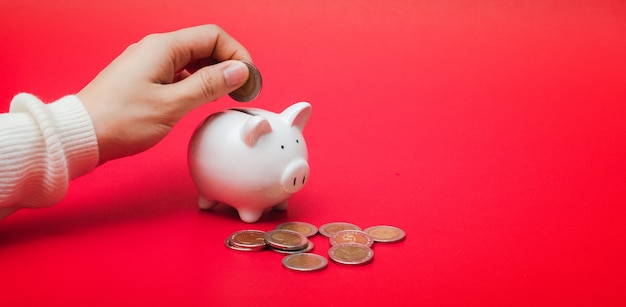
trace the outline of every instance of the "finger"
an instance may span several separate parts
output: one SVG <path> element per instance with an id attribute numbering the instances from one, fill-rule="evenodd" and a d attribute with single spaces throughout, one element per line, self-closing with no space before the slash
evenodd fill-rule
<path id="1" fill-rule="evenodd" d="M 244 60 L 251 61 L 251 57 L 245 47 L 217 25 L 202 25 L 183 29 L 176 31 L 163 34 L 170 40 L 171 52 L 176 69 L 181 69 L 193 61 L 198 60 L 206 63 L 206 59 L 211 59 L 218 62 L 229 60 Z"/>
<path id="2" fill-rule="evenodd" d="M 213 101 L 235 90 L 243 85 L 247 79 L 249 74 L 247 66 L 240 61 L 234 61 L 230 60 L 202 68 L 178 82 L 166 86 L 165 92 L 174 96 L 169 99 L 185 113 L 202 104 L 209 101 Z"/>
<path id="3" fill-rule="evenodd" d="M 171 82 L 168 83 L 175 83 L 180 81 L 190 76 L 190 74 L 187 70 L 184 70 L 180 72 L 175 74 Z"/>
<path id="4" fill-rule="evenodd" d="M 204 59 L 194 60 L 190 61 L 183 69 L 191 73 L 192 73 L 198 70 L 203 67 L 213 65 L 217 63 L 218 63 L 218 61 L 214 59 L 208 58 L 202 58 Z"/>

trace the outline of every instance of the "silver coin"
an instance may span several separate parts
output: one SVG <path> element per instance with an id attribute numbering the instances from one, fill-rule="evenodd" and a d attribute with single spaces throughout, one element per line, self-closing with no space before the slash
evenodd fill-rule
<path id="1" fill-rule="evenodd" d="M 229 243 L 232 245 L 243 248 L 261 248 L 266 246 L 265 237 L 264 238 L 265 233 L 264 231 L 256 230 L 243 230 L 232 233 L 229 239 Z"/>
<path id="2" fill-rule="evenodd" d="M 363 231 L 372 237 L 375 242 L 386 242 L 384 243 L 392 242 L 396 242 L 405 239 L 405 232 L 401 229 L 397 227 L 393 226 L 383 225 L 378 225 L 376 226 L 368 227 Z"/>
<path id="3" fill-rule="evenodd" d="M 354 230 L 342 230 L 332 235 L 329 239 L 331 245 L 337 245 L 347 243 L 352 243 L 361 244 L 370 247 L 374 242 L 371 236 L 366 233 L 362 231 Z"/>
<path id="4" fill-rule="evenodd" d="M 229 238 L 226 238 L 224 242 L 225 246 L 226 246 L 231 249 L 239 251 L 254 252 L 263 250 L 265 247 L 265 246 L 250 248 L 242 247 L 234 245 L 231 243 Z"/>
<path id="5" fill-rule="evenodd" d="M 344 230 L 360 230 L 362 229 L 358 226 L 350 223 L 344 222 L 331 222 L 333 223 L 328 223 L 323 225 L 319 227 L 319 233 L 323 235 L 323 236 L 330 237 L 337 232 Z"/>
<path id="6" fill-rule="evenodd" d="M 229 94 L 230 97 L 239 102 L 248 102 L 254 100 L 259 94 L 261 90 L 262 86 L 262 78 L 260 73 L 258 69 L 251 63 L 247 61 L 241 60 L 248 67 L 249 75 L 247 81 L 239 88 Z"/>
<path id="7" fill-rule="evenodd" d="M 282 263 L 286 268 L 297 271 L 314 271 L 323 269 L 328 265 L 328 260 L 324 257 L 320 255 L 309 253 L 301 253 L 287 256 L 283 258 Z"/>
<path id="8" fill-rule="evenodd" d="M 313 250 L 314 249 L 314 245 L 312 241 L 309 240 L 308 244 L 302 249 L 296 250 L 283 250 L 275 248 L 270 246 L 270 250 L 282 254 L 290 254 L 307 253 Z"/>
<path id="9" fill-rule="evenodd" d="M 356 265 L 368 263 L 372 260 L 374 255 L 373 250 L 369 247 L 361 244 L 351 243 L 346 243 L 337 245 L 331 247 L 328 252 L 329 257 L 334 261 L 341 264 Z"/>
<path id="10" fill-rule="evenodd" d="M 276 226 L 276 229 L 283 229 L 295 231 L 300 233 L 308 237 L 314 236 L 314 235 L 318 233 L 318 228 L 315 226 L 309 223 L 303 222 L 286 222 Z"/>
<path id="11" fill-rule="evenodd" d="M 267 244 L 272 247 L 277 249 L 284 250 L 300 250 L 306 247 L 309 241 L 308 238 L 300 233 L 294 231 L 281 229 L 276 229 L 267 232 L 264 237 Z"/>

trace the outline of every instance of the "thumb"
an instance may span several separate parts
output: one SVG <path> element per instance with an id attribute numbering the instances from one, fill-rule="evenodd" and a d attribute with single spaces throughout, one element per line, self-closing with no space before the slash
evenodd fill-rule
<path id="1" fill-rule="evenodd" d="M 247 80 L 249 73 L 247 66 L 242 61 L 233 60 L 229 60 L 209 66 L 203 67 L 179 82 L 170 85 L 171 93 L 175 95 L 174 100 L 179 101 L 192 109 L 208 101 L 214 101 L 223 96 L 241 87 Z"/>

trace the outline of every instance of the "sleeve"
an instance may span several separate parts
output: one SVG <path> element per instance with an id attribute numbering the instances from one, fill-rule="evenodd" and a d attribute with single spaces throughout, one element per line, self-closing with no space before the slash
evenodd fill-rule
<path id="1" fill-rule="evenodd" d="M 45 104 L 35 96 L 23 93 L 15 96 L 11 104 L 9 113 L 0 114 L 0 218 L 22 207 L 33 208 L 50 206 L 60 201 L 66 193 L 69 180 L 90 172 L 97 166 L 99 155 L 96 135 L 91 119 L 78 97 L 74 95 L 66 96 L 50 104 Z"/>

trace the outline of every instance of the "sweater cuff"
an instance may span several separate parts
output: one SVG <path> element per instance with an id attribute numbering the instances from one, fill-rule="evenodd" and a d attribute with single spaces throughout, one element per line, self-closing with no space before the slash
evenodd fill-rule
<path id="1" fill-rule="evenodd" d="M 88 173 L 97 166 L 99 158 L 99 151 L 94 127 L 90 117 L 82 103 L 76 95 L 69 95 L 49 104 L 44 104 L 36 97 L 29 94 L 24 93 L 16 95 L 11 106 L 11 112 L 26 112 L 31 114 L 39 124 L 45 140 L 50 161 L 63 161 L 67 170 L 67 179 L 72 179 Z M 55 169 L 61 166 L 54 162 L 51 166 Z M 59 175 L 58 171 L 48 170 Z M 62 156 L 58 157 L 59 152 Z"/>
<path id="2" fill-rule="evenodd" d="M 91 171 L 97 166 L 99 158 L 97 139 L 92 121 L 84 106 L 77 96 L 73 95 L 69 95 L 47 105 L 50 114 L 54 119 L 57 128 L 57 132 L 64 151 L 67 163 L 69 179 L 72 179 L 83 175 Z"/>

